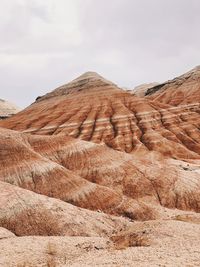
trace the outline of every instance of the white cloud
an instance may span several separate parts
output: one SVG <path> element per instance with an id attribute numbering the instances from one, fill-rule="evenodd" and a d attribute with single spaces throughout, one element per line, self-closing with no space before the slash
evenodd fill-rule
<path id="1" fill-rule="evenodd" d="M 10 1 L 8 5 L 7 3 L 9 1 L 3 0 L 4 8 L 1 12 L 0 23 L 1 26 L 0 31 L 2 38 L 0 46 L 1 51 L 5 53 L 33 53 L 60 52 L 70 47 L 78 46 L 81 42 L 81 34 L 79 30 L 78 9 L 78 1 L 65 0 L 67 1 L 59 0 L 57 5 L 55 0 L 42 1 L 34 0 L 29 1 L 23 0 L 19 1 Z"/>
<path id="2" fill-rule="evenodd" d="M 131 87 L 143 82 L 160 81 L 170 78 L 195 66 L 200 63 L 200 46 L 199 27 L 200 19 L 199 15 L 200 9 L 200 0 L 109 0 L 20 0 L 1 0 L 0 19 L 0 70 L 1 74 L 0 85 L 0 98 L 6 98 L 21 105 L 26 105 L 33 101 L 37 95 L 41 95 L 59 85 L 70 80 L 85 71 L 90 70 L 96 71 L 122 86 L 127 86 Z"/>

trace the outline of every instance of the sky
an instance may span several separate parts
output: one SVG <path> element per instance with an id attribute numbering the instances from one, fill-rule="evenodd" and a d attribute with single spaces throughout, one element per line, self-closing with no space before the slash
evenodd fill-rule
<path id="1" fill-rule="evenodd" d="M 200 0 L 194 0 L 60 0 L 1 0 L 0 19 L 0 98 L 8 100 L 23 108 L 34 102 L 36 97 L 44 94 L 72 80 L 87 71 L 94 71 L 123 87 L 132 88 L 143 83 L 156 82 L 163 82 L 187 71 L 200 64 Z"/>

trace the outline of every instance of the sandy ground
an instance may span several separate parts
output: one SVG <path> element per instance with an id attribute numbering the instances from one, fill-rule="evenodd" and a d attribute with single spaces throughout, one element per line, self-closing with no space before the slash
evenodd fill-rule
<path id="1" fill-rule="evenodd" d="M 99 237 L 19 237 L 11 237 L 0 240 L 0 267 L 29 267 L 38 266 L 59 267 L 70 266 L 74 267 L 85 266 L 156 266 L 172 266 L 183 267 L 200 266 L 200 222 L 198 218 L 193 222 L 193 218 L 179 217 L 178 220 L 164 220 L 158 221 L 136 222 L 133 225 L 126 233 L 120 233 L 120 235 L 129 237 L 132 232 L 144 233 L 144 237 L 148 239 L 148 246 L 129 247 L 127 244 L 122 244 L 122 247 L 118 246 L 108 239 Z M 180 221 L 186 219 L 189 221 Z"/>

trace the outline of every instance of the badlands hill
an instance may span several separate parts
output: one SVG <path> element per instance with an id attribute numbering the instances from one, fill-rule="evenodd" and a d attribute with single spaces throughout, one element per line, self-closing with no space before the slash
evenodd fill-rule
<path id="1" fill-rule="evenodd" d="M 93 72 L 88 72 L 69 83 L 39 98 L 30 106 L 12 117 L 0 122 L 0 266 L 51 266 L 134 266 L 161 266 L 200 266 L 200 249 L 198 237 L 200 233 L 200 156 L 199 107 L 197 100 L 176 106 L 151 98 L 154 94 L 149 97 L 142 98 L 126 92 L 113 83 Z"/>
<path id="2" fill-rule="evenodd" d="M 195 109 L 195 105 L 199 106 L 198 105 L 200 101 L 200 66 L 198 66 L 186 73 L 176 78 L 163 83 L 156 86 L 147 90 L 146 95 L 149 98 L 162 103 L 169 104 L 175 106 L 187 104 L 193 104 Z"/>
<path id="3" fill-rule="evenodd" d="M 200 107 L 198 103 L 194 103 L 187 105 L 181 105 L 177 107 L 146 98 L 140 98 L 121 89 L 114 84 L 106 80 L 97 74 L 89 72 L 81 76 L 68 84 L 64 85 L 40 98 L 30 106 L 15 116 L 7 120 L 0 123 L 0 126 L 11 129 L 28 133 L 42 135 L 53 135 L 64 134 L 76 138 L 96 143 L 104 143 L 108 146 L 116 150 L 134 154 L 143 154 L 153 150 L 163 155 L 179 159 L 200 159 L 200 133 L 199 131 L 200 119 L 199 115 Z"/>
<path id="4" fill-rule="evenodd" d="M 7 101 L 0 99 L 0 121 L 1 119 L 5 119 L 9 117 L 10 117 L 20 111 L 20 108 L 19 108 L 13 104 Z"/>

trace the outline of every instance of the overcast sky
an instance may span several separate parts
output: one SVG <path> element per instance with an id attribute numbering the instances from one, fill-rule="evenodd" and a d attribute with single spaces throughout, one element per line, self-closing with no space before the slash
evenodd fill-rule
<path id="1" fill-rule="evenodd" d="M 157 81 L 161 82 L 183 73 L 200 64 L 200 0 L 42 0 L 1 0 L 0 19 L 0 97 L 11 101 L 22 107 L 29 105 L 38 96 L 44 94 L 69 81 L 87 71 L 95 71 L 121 86 L 132 88 L 142 83 Z"/>

